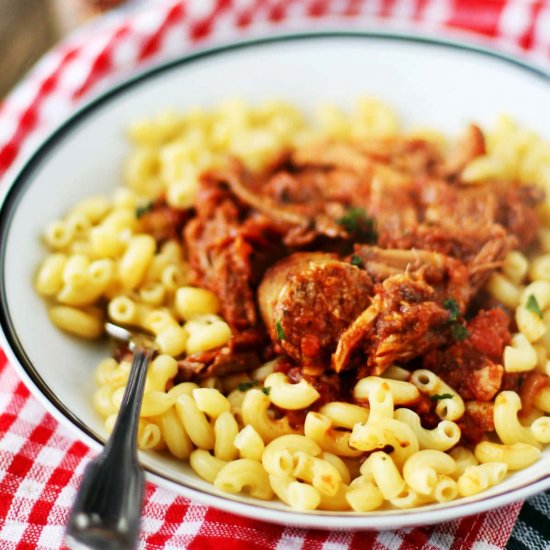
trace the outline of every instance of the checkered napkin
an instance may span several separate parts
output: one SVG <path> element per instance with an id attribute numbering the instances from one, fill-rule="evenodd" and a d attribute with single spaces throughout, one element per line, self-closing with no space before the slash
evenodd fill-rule
<path id="1" fill-rule="evenodd" d="M 307 20 L 322 23 L 332 20 L 344 25 L 346 20 L 370 27 L 381 24 L 432 31 L 467 31 L 502 48 L 516 50 L 546 63 L 550 57 L 550 1 L 524 0 L 165 0 L 143 2 L 138 11 L 118 11 L 75 33 L 49 53 L 0 106 L 0 177 L 53 126 L 91 92 L 97 92 L 142 66 L 178 55 L 198 45 L 261 32 L 297 28 Z M 518 503 L 491 512 L 432 527 L 420 527 L 392 532 L 320 531 L 272 525 L 234 515 L 194 503 L 148 483 L 139 548 L 144 549 L 168 548 L 281 549 L 468 549 L 483 550 L 504 548 L 509 540 L 519 548 L 543 548 L 546 531 L 539 525 L 549 521 L 550 498 L 542 494 L 523 508 L 511 540 L 510 536 L 522 505 Z M 34 399 L 0 350 L 0 550 L 61 548 L 64 527 L 83 469 L 93 453 L 64 429 Z"/>

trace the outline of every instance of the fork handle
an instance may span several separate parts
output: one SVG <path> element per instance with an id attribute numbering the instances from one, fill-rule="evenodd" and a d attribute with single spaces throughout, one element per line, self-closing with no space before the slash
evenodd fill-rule
<path id="1" fill-rule="evenodd" d="M 129 377 L 113 432 L 100 455 L 90 462 L 84 471 L 83 478 L 70 514 L 65 536 L 66 544 L 72 549 L 127 550 L 134 548 L 137 540 L 144 488 L 144 473 L 138 462 L 136 446 L 138 421 L 148 366 L 153 354 L 153 347 L 146 342 L 136 341 L 134 348 L 134 354 Z"/>

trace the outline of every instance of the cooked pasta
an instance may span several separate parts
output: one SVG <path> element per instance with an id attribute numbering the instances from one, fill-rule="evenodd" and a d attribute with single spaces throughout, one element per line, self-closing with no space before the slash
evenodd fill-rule
<path id="1" fill-rule="evenodd" d="M 112 198 L 97 196 L 83 200 L 45 228 L 43 241 L 51 250 L 37 270 L 34 289 L 47 301 L 51 322 L 70 335 L 90 339 L 101 337 L 105 320 L 151 333 L 159 349 L 148 371 L 140 416 L 138 446 L 187 460 L 195 473 L 220 491 L 269 500 L 275 496 L 294 509 L 369 512 L 374 510 L 403 509 L 475 495 L 502 481 L 508 472 L 530 467 L 550 440 L 550 336 L 550 143 L 503 117 L 486 132 L 472 124 L 456 143 L 433 130 L 402 132 L 395 111 L 376 99 L 362 97 L 351 114 L 328 103 L 310 121 L 290 104 L 273 100 L 252 107 L 236 99 L 209 110 L 169 111 L 133 123 L 128 132 L 133 147 L 123 167 L 124 186 L 113 191 Z M 97 366 L 93 405 L 111 431 L 128 378 L 132 353 L 120 348 Z"/>

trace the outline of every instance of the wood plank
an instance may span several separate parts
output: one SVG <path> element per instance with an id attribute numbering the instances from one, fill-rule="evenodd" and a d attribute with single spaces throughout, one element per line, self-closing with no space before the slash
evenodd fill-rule
<path id="1" fill-rule="evenodd" d="M 66 34 L 104 12 L 121 5 L 128 6 L 139 4 L 140 0 L 0 0 L 0 99 L 5 96 L 43 54 Z"/>
<path id="2" fill-rule="evenodd" d="M 49 48 L 54 44 L 59 37 L 49 0 L 0 0 L 0 98 L 6 95 L 9 91 L 44 53 Z"/>

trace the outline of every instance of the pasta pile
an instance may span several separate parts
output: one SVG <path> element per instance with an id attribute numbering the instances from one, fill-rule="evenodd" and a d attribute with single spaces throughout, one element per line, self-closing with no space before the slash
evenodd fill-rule
<path id="1" fill-rule="evenodd" d="M 169 239 L 160 247 L 141 224 L 140 215 L 151 201 L 163 196 L 170 207 L 185 209 L 195 205 L 199 176 L 204 170 L 222 164 L 229 154 L 238 156 L 252 169 L 262 168 L 283 148 L 327 135 L 342 139 L 391 136 L 399 130 L 397 116 L 386 106 L 372 99 L 361 99 L 353 117 L 328 104 L 320 109 L 316 124 L 310 124 L 292 105 L 272 101 L 253 108 L 234 100 L 210 111 L 192 110 L 185 114 L 167 113 L 131 125 L 130 138 L 134 146 L 124 169 L 125 187 L 116 190 L 111 200 L 96 196 L 82 202 L 46 229 L 45 240 L 52 252 L 41 264 L 35 282 L 36 290 L 49 301 L 49 316 L 58 328 L 85 339 L 101 336 L 105 320 L 142 328 L 154 334 L 160 351 L 148 370 L 138 435 L 139 448 L 167 452 L 189 462 L 195 473 L 221 491 L 270 500 L 275 496 L 294 509 L 367 512 L 378 509 L 415 507 L 475 495 L 500 482 L 509 472 L 527 467 L 538 459 L 550 438 L 550 387 L 536 392 L 533 409 L 527 418 L 517 417 L 523 405 L 517 392 L 501 391 L 495 399 L 493 418 L 496 431 L 472 448 L 457 446 L 462 434 L 458 422 L 467 407 L 457 391 L 428 369 L 408 370 L 392 365 L 380 376 L 363 377 L 353 388 L 354 403 L 333 401 L 307 413 L 303 427 L 296 428 L 286 415 L 275 414 L 275 410 L 304 411 L 319 398 L 319 392 L 304 379 L 295 384 L 277 368 L 278 358 L 251 371 L 204 379 L 201 383 L 177 382 L 178 357 L 211 351 L 230 342 L 231 328 L 219 314 L 219 300 L 210 290 L 189 286 L 187 255 L 178 239 Z M 550 376 L 550 144 L 503 117 L 487 136 L 488 154 L 473 160 L 464 172 L 464 180 L 472 185 L 490 178 L 513 178 L 542 187 L 547 195 L 540 212 L 539 250 L 531 256 L 510 251 L 501 270 L 493 274 L 486 288 L 495 298 L 514 311 L 518 330 L 504 354 L 503 364 L 507 373 L 537 371 Z M 104 359 L 97 368 L 94 406 L 104 419 L 108 432 L 113 428 L 130 370 L 129 357 Z M 420 416 L 408 407 L 422 396 L 437 403 L 435 410 L 440 422 L 432 429 L 423 428 Z M 444 147 L 444 139 L 433 131 L 422 134 Z"/>
<path id="2" fill-rule="evenodd" d="M 487 288 L 492 295 L 515 312 L 515 319 L 519 332 L 514 335 L 510 346 L 505 349 L 504 366 L 507 372 L 524 372 L 536 369 L 545 374 L 550 374 L 550 323 L 550 208 L 550 144 L 531 132 L 518 128 L 516 124 L 506 116 L 501 116 L 493 131 L 488 133 L 488 154 L 472 161 L 465 171 L 463 178 L 473 184 L 492 177 L 517 180 L 525 184 L 530 183 L 538 186 L 545 192 L 545 201 L 539 207 L 539 214 L 542 224 L 538 237 L 540 251 L 530 258 L 518 251 L 513 251 L 508 254 L 501 272 L 493 274 Z M 536 406 L 546 410 L 539 402 L 545 398 L 538 395 Z M 539 311 L 530 306 L 535 301 L 538 305 Z"/>

